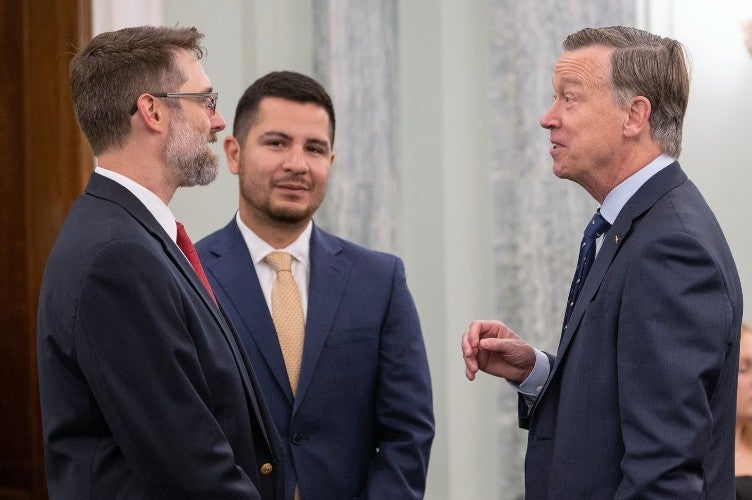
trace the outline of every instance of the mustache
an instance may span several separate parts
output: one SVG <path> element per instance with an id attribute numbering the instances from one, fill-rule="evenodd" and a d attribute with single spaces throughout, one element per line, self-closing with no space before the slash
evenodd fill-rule
<path id="1" fill-rule="evenodd" d="M 218 139 L 217 134 L 216 132 L 210 132 L 208 140 L 209 143 L 216 143 Z"/>
<path id="2" fill-rule="evenodd" d="M 293 174 L 278 179 L 274 179 L 272 184 L 275 186 L 284 185 L 295 185 L 301 188 L 306 189 L 311 189 L 311 183 L 303 177 L 303 174 Z"/>

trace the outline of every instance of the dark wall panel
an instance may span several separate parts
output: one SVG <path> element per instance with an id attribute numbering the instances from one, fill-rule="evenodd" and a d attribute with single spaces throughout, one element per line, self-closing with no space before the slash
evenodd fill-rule
<path id="1" fill-rule="evenodd" d="M 0 498 L 36 499 L 46 498 L 35 351 L 35 318 L 39 288 L 45 260 L 60 226 L 74 199 L 81 191 L 91 165 L 90 152 L 73 118 L 68 79 L 68 64 L 76 48 L 90 36 L 90 0 L 2 0 L 0 4 L 0 45 L 3 49 L 0 67 L 0 236 L 0 388 Z"/>

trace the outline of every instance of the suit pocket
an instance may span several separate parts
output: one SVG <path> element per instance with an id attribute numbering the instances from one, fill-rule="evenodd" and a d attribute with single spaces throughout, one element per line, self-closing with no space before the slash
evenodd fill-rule
<path id="1" fill-rule="evenodd" d="M 360 342 L 366 342 L 371 341 L 376 342 L 379 332 L 378 328 L 372 327 L 359 327 L 361 328 L 356 328 L 334 331 L 330 332 L 325 343 L 326 347 L 332 347 L 350 344 Z"/>
<path id="2" fill-rule="evenodd" d="M 596 319 L 604 316 L 612 306 L 611 301 L 611 293 L 604 291 L 598 293 L 588 305 L 584 314 L 583 321 Z"/>

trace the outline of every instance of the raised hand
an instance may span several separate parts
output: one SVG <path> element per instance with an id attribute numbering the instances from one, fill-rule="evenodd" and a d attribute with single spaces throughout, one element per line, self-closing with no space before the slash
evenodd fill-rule
<path id="1" fill-rule="evenodd" d="M 473 381 L 478 370 L 518 383 L 523 381 L 530 373 L 535 365 L 536 358 L 534 349 L 503 323 L 495 320 L 479 320 L 471 323 L 462 337 L 461 346 L 466 367 L 465 371 L 467 379 Z"/>

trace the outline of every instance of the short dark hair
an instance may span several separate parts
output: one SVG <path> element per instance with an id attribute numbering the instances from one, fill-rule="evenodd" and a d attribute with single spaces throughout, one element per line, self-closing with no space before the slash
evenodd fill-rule
<path id="1" fill-rule="evenodd" d="M 130 130 L 130 120 L 134 104 L 141 94 L 146 93 L 177 91 L 187 78 L 175 64 L 175 56 L 180 49 L 192 52 L 199 60 L 206 51 L 199 43 L 203 36 L 196 28 L 141 26 L 102 33 L 93 38 L 70 62 L 71 88 L 75 115 L 91 146 L 94 156 L 112 147 L 122 147 Z"/>
<path id="2" fill-rule="evenodd" d="M 637 96 L 644 96 L 650 101 L 652 109 L 649 120 L 652 138 L 660 147 L 663 152 L 675 158 L 679 156 L 681 149 L 683 121 L 688 102 L 689 90 L 689 77 L 684 47 L 677 41 L 631 27 L 612 26 L 599 28 L 586 28 L 568 36 L 563 43 L 564 50 L 574 50 L 579 48 L 597 45 L 614 48 L 611 61 L 611 81 L 617 102 L 623 104 Z"/>
<path id="3" fill-rule="evenodd" d="M 258 117 L 258 110 L 260 102 L 267 97 L 274 97 L 304 103 L 313 103 L 319 105 L 325 109 L 329 117 L 330 125 L 330 142 L 334 145 L 335 127 L 335 114 L 331 98 L 323 87 L 314 79 L 300 73 L 288 71 L 279 71 L 270 73 L 260 78 L 248 87 L 238 102 L 233 123 L 233 134 L 237 141 L 242 145 L 250 128 Z"/>

